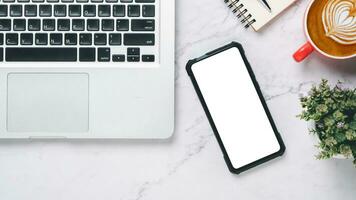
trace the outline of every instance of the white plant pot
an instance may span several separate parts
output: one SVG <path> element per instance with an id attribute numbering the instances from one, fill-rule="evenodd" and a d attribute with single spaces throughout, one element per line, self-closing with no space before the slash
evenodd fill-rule
<path id="1" fill-rule="evenodd" d="M 338 155 L 333 156 L 333 158 L 338 159 L 351 159 L 346 157 L 345 156 L 340 154 Z"/>

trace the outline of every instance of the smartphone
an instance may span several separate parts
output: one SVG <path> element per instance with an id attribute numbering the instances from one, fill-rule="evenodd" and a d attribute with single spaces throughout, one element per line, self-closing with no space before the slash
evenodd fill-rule
<path id="1" fill-rule="evenodd" d="M 246 58 L 243 48 L 239 43 L 234 42 L 230 44 L 199 57 L 188 62 L 186 68 L 215 135 L 222 151 L 227 165 L 231 172 L 238 174 L 251 168 L 266 162 L 283 154 L 285 150 L 285 146 L 272 118 L 257 81 L 251 67 Z"/>

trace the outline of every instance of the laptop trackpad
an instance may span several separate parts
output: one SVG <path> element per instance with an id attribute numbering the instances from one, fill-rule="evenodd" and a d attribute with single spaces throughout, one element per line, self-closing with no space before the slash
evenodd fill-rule
<path id="1" fill-rule="evenodd" d="M 8 83 L 7 128 L 9 132 L 88 132 L 89 100 L 89 78 L 88 74 L 82 73 L 10 73 L 8 76 Z"/>

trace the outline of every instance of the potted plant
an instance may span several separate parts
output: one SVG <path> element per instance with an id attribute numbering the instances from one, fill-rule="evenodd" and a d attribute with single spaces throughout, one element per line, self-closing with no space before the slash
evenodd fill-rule
<path id="1" fill-rule="evenodd" d="M 339 82 L 334 88 L 330 87 L 327 80 L 322 80 L 319 86 L 313 86 L 306 97 L 301 97 L 300 101 L 302 106 L 303 110 L 299 117 L 304 120 L 308 121 L 312 121 L 314 125 L 310 132 L 318 137 L 320 142 L 317 146 L 320 150 L 320 152 L 317 156 L 318 159 L 328 159 L 334 157 L 340 157 L 340 155 L 346 158 L 353 158 L 355 166 L 356 164 L 356 90 L 352 89 L 342 88 L 342 84 Z"/>

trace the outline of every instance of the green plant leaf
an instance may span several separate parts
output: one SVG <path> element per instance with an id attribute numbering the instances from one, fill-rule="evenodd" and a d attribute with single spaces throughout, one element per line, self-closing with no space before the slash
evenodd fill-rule
<path id="1" fill-rule="evenodd" d="M 354 139 L 355 131 L 354 131 L 350 129 L 346 131 L 345 134 L 346 139 L 350 141 Z"/>
<path id="2" fill-rule="evenodd" d="M 336 132 L 335 134 L 335 138 L 337 142 L 337 143 L 341 143 L 345 141 L 346 139 L 346 138 L 345 134 L 340 132 Z"/>
<path id="3" fill-rule="evenodd" d="M 354 121 L 350 122 L 350 125 L 349 125 L 351 129 L 356 131 L 356 121 Z"/>
<path id="4" fill-rule="evenodd" d="M 336 121 L 340 121 L 345 119 L 346 117 L 343 113 L 338 110 L 334 112 L 333 115 L 333 116 Z"/>
<path id="5" fill-rule="evenodd" d="M 310 121 L 310 120 L 314 121 L 316 125 L 314 129 L 310 129 L 310 133 L 318 136 L 320 140 L 318 147 L 321 150 L 317 156 L 317 159 L 328 159 L 335 155 L 340 154 L 350 157 L 353 156 L 355 159 L 354 163 L 356 167 L 356 88 L 350 89 L 342 87 L 342 83 L 340 82 L 335 86 L 331 88 L 329 85 L 327 80 L 323 79 L 320 84 L 311 88 L 307 96 L 300 98 L 302 109 L 302 113 L 297 117 L 303 120 Z"/>

